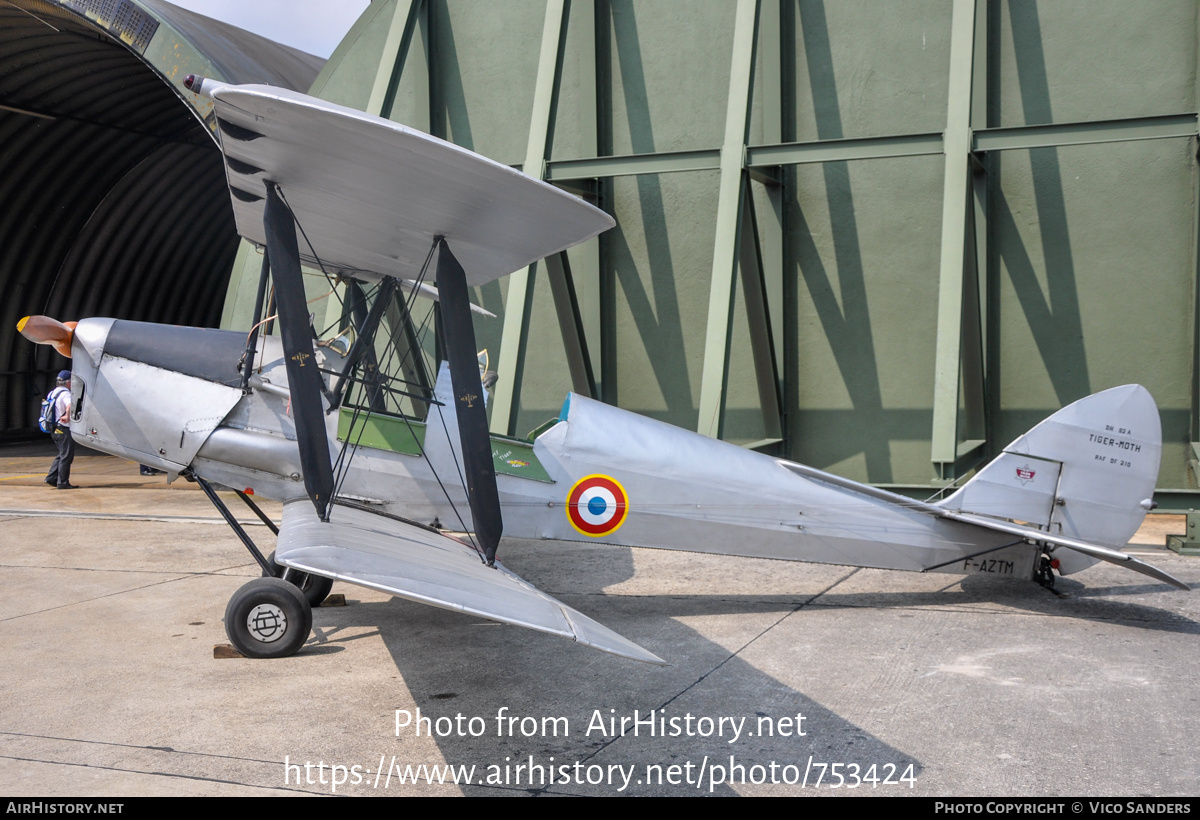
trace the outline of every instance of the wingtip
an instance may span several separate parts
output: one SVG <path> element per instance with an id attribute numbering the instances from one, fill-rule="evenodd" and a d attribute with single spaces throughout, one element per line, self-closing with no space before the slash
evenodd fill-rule
<path id="1" fill-rule="evenodd" d="M 667 662 L 658 656 L 606 626 L 547 595 L 552 600 L 556 603 L 567 622 L 576 642 L 627 659 L 654 665 L 667 666 Z"/>
<path id="2" fill-rule="evenodd" d="M 1183 589 L 1184 592 L 1192 592 L 1192 587 L 1169 573 L 1165 573 L 1155 565 L 1146 563 L 1135 558 L 1133 559 L 1144 567 L 1153 571 L 1140 570 L 1145 574 L 1171 585 L 1177 589 Z"/>
<path id="3" fill-rule="evenodd" d="M 619 647 L 609 643 L 601 643 L 582 639 L 577 635 L 575 639 L 577 642 L 612 655 L 635 661 L 658 666 L 670 666 L 668 662 L 637 644 L 622 638 L 624 645 Z"/>

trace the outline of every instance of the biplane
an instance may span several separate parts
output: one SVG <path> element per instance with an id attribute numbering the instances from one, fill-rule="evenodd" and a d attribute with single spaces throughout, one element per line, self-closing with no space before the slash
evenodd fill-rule
<path id="1" fill-rule="evenodd" d="M 978 573 L 1032 579 L 1045 585 L 1102 559 L 1184 589 L 1183 582 L 1121 551 L 1151 507 L 1161 448 L 1160 416 L 1151 395 L 1137 384 L 1112 388 L 1065 407 L 1019 438 L 956 492 L 939 501 L 922 502 L 665 424 L 570 393 L 559 414 L 522 440 L 489 434 L 469 290 L 598 235 L 615 224 L 608 214 L 575 196 L 455 145 L 387 120 L 276 87 L 228 85 L 189 76 L 187 87 L 212 98 L 238 232 L 263 253 L 251 332 L 168 326 L 90 317 L 70 327 L 47 317 L 26 317 L 19 331 L 72 357 L 72 433 L 82 443 L 198 482 L 264 571 L 232 595 L 224 618 L 230 640 L 243 655 L 259 658 L 292 655 L 310 636 L 312 612 L 336 580 L 565 637 L 631 659 L 660 664 L 662 659 L 527 583 L 497 560 L 501 536 L 568 540 L 926 572 Z M 216 493 L 215 487 L 232 488 L 276 534 L 275 551 L 266 557 Z M 302 266 L 325 276 L 341 305 L 338 322 L 323 330 L 311 311 Z M 254 505 L 251 494 L 284 502 L 278 525 Z"/>

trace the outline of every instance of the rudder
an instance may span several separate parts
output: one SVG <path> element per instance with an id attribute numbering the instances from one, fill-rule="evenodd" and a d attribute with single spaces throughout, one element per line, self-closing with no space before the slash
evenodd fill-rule
<path id="1" fill-rule="evenodd" d="M 1026 522 L 1074 539 L 1122 548 L 1135 533 L 1151 506 L 1161 455 L 1161 424 L 1156 404 L 1147 390 L 1139 385 L 1125 385 L 1090 395 L 1056 412 L 1015 441 L 965 485 L 939 505 L 952 510 Z M 1083 569 L 1094 561 L 1078 553 L 1059 554 L 1064 574 Z"/>

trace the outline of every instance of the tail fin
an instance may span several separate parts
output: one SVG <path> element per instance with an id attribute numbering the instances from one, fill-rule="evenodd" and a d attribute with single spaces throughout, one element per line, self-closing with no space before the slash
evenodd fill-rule
<path id="1" fill-rule="evenodd" d="M 940 503 L 945 509 L 1026 522 L 1066 537 L 1116 547 L 1124 546 L 1137 530 L 1151 506 L 1161 455 L 1161 424 L 1156 404 L 1147 390 L 1139 385 L 1125 385 L 1093 394 L 1058 411 L 1016 440 L 958 491 Z M 1077 552 L 1062 556 L 1064 574 L 1085 568 L 1093 561 Z"/>

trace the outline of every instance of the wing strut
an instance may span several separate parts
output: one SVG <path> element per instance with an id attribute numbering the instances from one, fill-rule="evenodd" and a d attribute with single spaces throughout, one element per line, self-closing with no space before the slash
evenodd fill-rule
<path id="1" fill-rule="evenodd" d="M 291 410 L 295 423 L 305 488 L 321 520 L 326 521 L 334 486 L 332 467 L 321 399 L 324 384 L 314 356 L 313 336 L 303 284 L 294 217 L 280 197 L 273 183 L 267 182 L 263 222 L 270 264 L 276 287 L 275 294 L 291 398 Z"/>
<path id="2" fill-rule="evenodd" d="M 451 251 L 444 238 L 438 237 L 436 241 L 439 250 L 436 283 L 440 296 L 441 316 L 451 377 L 468 493 L 476 537 L 489 565 L 493 565 L 503 526 L 479 371 L 476 345 L 464 270 Z"/>
<path id="3" fill-rule="evenodd" d="M 264 248 L 254 312 L 252 317 L 251 330 L 247 337 L 247 344 L 239 366 L 242 373 L 241 389 L 245 395 L 250 391 L 249 383 L 254 367 L 254 359 L 257 352 L 256 347 L 256 341 L 261 332 L 262 313 L 269 275 L 269 255 Z"/>
<path id="4" fill-rule="evenodd" d="M 353 321 L 358 323 L 356 338 L 348 354 L 344 369 L 331 393 L 336 403 L 341 404 L 349 374 L 362 358 L 366 358 L 364 385 L 372 412 L 381 412 L 384 408 L 374 347 L 375 335 L 380 321 L 398 283 L 394 277 L 384 276 L 378 288 L 375 301 L 368 312 L 364 306 L 365 296 L 358 282 L 351 280 L 346 298 L 350 302 Z"/>

